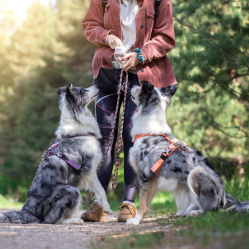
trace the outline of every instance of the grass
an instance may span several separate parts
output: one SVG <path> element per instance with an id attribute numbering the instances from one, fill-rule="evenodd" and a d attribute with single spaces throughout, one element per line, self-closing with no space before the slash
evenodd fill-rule
<path id="1" fill-rule="evenodd" d="M 93 249 L 100 249 L 105 248 L 112 249 L 116 249 L 141 248 L 145 248 L 143 249 L 151 248 L 155 248 L 155 246 L 160 245 L 161 242 L 164 236 L 164 233 L 160 232 L 151 233 L 147 233 L 141 234 L 136 232 L 130 235 L 129 236 L 127 240 L 127 237 L 122 237 L 116 238 L 114 239 L 106 235 L 103 239 L 104 243 L 107 246 L 103 246 L 102 244 L 97 243 L 93 243 L 92 246 Z"/>
<path id="2" fill-rule="evenodd" d="M 158 192 L 152 201 L 151 210 L 148 215 L 154 215 L 163 214 L 168 217 L 156 221 L 161 228 L 161 231 L 144 231 L 127 234 L 118 238 L 107 236 L 104 238 L 104 242 L 92 244 L 93 249 L 106 247 L 107 248 L 146 248 L 162 248 L 171 247 L 175 248 L 185 246 L 194 246 L 194 248 L 214 248 L 240 248 L 238 249 L 248 248 L 249 240 L 249 213 L 238 214 L 240 213 L 228 212 L 223 210 L 208 212 L 197 217 L 176 217 L 172 215 L 176 210 L 175 202 L 169 193 L 162 192 Z M 229 181 L 224 181 L 226 186 L 226 192 L 233 195 L 237 201 L 249 200 L 249 186 L 248 175 L 246 178 L 236 175 Z M 164 230 L 169 226 L 170 224 L 170 230 Z M 138 199 L 136 199 L 136 206 L 138 206 Z"/>
<path id="3" fill-rule="evenodd" d="M 7 198 L 1 195 L 0 196 L 0 209 L 21 209 L 21 208 L 23 205 L 23 203 L 17 202 L 12 198 Z"/>

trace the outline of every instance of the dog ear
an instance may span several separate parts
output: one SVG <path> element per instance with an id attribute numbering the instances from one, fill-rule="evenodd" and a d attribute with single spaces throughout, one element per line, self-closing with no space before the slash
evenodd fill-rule
<path id="1" fill-rule="evenodd" d="M 162 94 L 163 95 L 167 96 L 165 95 L 172 97 L 175 93 L 177 89 L 177 85 L 175 84 L 176 85 L 172 85 L 165 88 L 161 88 L 160 90 Z"/>
<path id="2" fill-rule="evenodd" d="M 67 89 L 69 92 L 73 92 L 74 88 L 73 84 L 71 83 L 70 83 L 67 88 Z"/>
<path id="3" fill-rule="evenodd" d="M 141 87 L 136 85 L 132 87 L 132 95 L 136 97 L 140 94 L 141 90 Z"/>
<path id="4" fill-rule="evenodd" d="M 153 85 L 152 86 L 149 82 L 145 81 L 140 81 L 140 82 L 142 85 L 142 91 L 147 94 L 147 93 L 151 93 L 152 92 L 154 88 Z"/>

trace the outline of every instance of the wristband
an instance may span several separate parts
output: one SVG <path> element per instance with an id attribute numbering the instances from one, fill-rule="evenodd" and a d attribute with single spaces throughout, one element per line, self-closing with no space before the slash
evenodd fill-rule
<path id="1" fill-rule="evenodd" d="M 137 52 L 137 58 L 138 58 L 140 63 L 143 63 L 144 62 L 144 58 L 142 54 L 142 52 L 140 48 L 137 48 L 133 51 L 136 52 Z"/>

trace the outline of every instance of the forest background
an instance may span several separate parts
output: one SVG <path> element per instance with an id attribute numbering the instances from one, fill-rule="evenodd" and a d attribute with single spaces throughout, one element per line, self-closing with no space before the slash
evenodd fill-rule
<path id="1" fill-rule="evenodd" d="M 30 185 L 41 159 L 42 154 L 54 137 L 54 132 L 58 124 L 60 114 L 57 102 L 56 89 L 71 82 L 78 86 L 89 87 L 92 83 L 92 77 L 91 62 L 96 47 L 86 40 L 81 26 L 81 22 L 88 8 L 89 0 L 58 0 L 48 6 L 39 1 L 34 2 L 28 10 L 26 18 L 20 23 L 4 3 L 0 0 L 0 194 L 4 196 L 13 196 L 15 200 L 24 201 L 27 190 Z M 190 146 L 202 151 L 209 159 L 218 173 L 228 180 L 236 173 L 242 174 L 248 174 L 249 156 L 249 96 L 249 2 L 245 0 L 238 1 L 222 0 L 193 0 L 189 1 L 173 0 L 174 8 L 174 23 L 176 38 L 176 46 L 168 55 L 174 69 L 178 83 L 178 90 L 168 110 L 167 120 L 172 129 L 175 136 L 184 141 Z M 123 196 L 122 165 L 116 193 L 111 192 L 114 197 Z M 94 104 L 90 107 L 94 111 Z"/>

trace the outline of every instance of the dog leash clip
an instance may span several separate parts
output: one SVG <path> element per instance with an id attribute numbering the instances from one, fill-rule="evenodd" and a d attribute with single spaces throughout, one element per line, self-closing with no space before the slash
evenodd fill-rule
<path id="1" fill-rule="evenodd" d="M 182 150 L 182 155 L 186 156 L 188 153 L 188 151 L 186 151 Z"/>
<path id="2" fill-rule="evenodd" d="M 186 156 L 188 154 L 189 150 L 190 149 L 186 146 L 179 146 L 180 149 L 182 153 L 182 155 Z"/>

